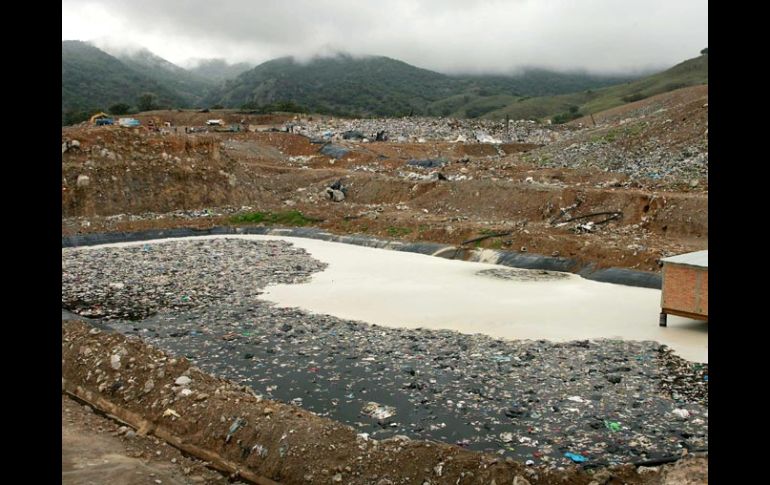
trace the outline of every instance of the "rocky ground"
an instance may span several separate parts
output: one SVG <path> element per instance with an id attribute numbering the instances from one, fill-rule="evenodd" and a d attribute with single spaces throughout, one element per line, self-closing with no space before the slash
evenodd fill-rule
<path id="1" fill-rule="evenodd" d="M 685 450 L 705 450 L 708 443 L 707 366 L 686 363 L 654 342 L 584 341 L 556 344 L 543 341 L 506 341 L 448 331 L 393 329 L 276 307 L 258 299 L 259 289 L 271 283 L 299 282 L 324 266 L 288 243 L 219 239 L 203 241 L 176 241 L 119 248 L 63 249 L 62 307 L 82 315 L 107 317 L 111 327 L 188 359 L 203 370 L 248 386 L 263 397 L 293 404 L 354 426 L 360 434 L 374 438 L 402 436 L 436 440 L 507 456 L 523 462 L 558 467 L 583 460 L 594 465 L 666 459 L 680 455 Z"/>

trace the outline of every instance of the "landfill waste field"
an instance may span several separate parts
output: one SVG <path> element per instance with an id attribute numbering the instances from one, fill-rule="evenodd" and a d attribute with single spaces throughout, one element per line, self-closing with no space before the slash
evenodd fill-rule
<path id="1" fill-rule="evenodd" d="M 224 110 L 215 116 L 242 128 L 240 132 L 217 132 L 204 125 L 212 113 L 161 111 L 135 115 L 138 120 L 160 119 L 173 126 L 152 130 L 82 124 L 62 128 L 62 230 L 64 235 L 184 227 L 207 228 L 224 225 L 262 224 L 315 227 L 337 234 L 355 234 L 406 241 L 427 241 L 471 248 L 485 248 L 576 258 L 581 264 L 659 272 L 661 258 L 705 248 L 708 236 L 708 86 L 696 86 L 662 94 L 594 116 L 594 123 L 581 120 L 559 126 L 526 121 L 501 121 L 424 118 L 355 120 L 303 115 L 251 115 Z"/>
<path id="2" fill-rule="evenodd" d="M 398 436 L 447 442 L 470 450 L 486 451 L 536 465 L 563 466 L 571 463 L 614 464 L 676 457 L 684 450 L 707 450 L 708 411 L 707 364 L 687 363 L 656 342 L 601 340 L 552 343 L 545 341 L 503 341 L 480 334 L 467 335 L 451 331 L 387 328 L 277 307 L 258 298 L 264 286 L 279 283 L 301 283 L 326 266 L 286 242 L 233 239 L 207 239 L 135 244 L 123 247 L 72 248 L 63 250 L 62 308 L 82 316 L 105 318 L 107 326 L 127 335 L 133 335 L 176 356 L 184 357 L 202 370 L 250 387 L 262 397 L 292 404 L 350 425 L 373 440 Z"/>
<path id="3" fill-rule="evenodd" d="M 672 315 L 668 328 L 658 327 L 662 258 L 708 248 L 708 85 L 681 88 L 558 125 L 533 121 L 414 117 L 357 119 L 305 114 L 257 114 L 228 110 L 160 110 L 131 114 L 139 126 L 80 124 L 62 127 L 62 311 L 63 393 L 71 398 L 63 408 L 63 438 L 95 463 L 103 457 L 105 470 L 132 483 L 290 483 L 394 484 L 398 483 L 643 484 L 705 483 L 708 466 L 708 390 L 707 323 Z M 520 313 L 476 296 L 490 287 L 528 301 Z M 360 248 L 406 260 L 385 279 L 387 261 L 375 271 L 355 258 L 367 258 Z M 348 247 L 345 266 L 300 238 Z M 89 465 L 74 452 L 62 457 L 72 483 L 89 483 L 75 480 Z M 439 272 L 417 284 L 410 271 L 427 273 L 450 264 L 463 266 L 456 281 Z M 434 295 L 462 304 L 462 297 L 478 300 L 463 313 Z M 90 450 L 84 433 L 97 427 L 99 435 Z"/>

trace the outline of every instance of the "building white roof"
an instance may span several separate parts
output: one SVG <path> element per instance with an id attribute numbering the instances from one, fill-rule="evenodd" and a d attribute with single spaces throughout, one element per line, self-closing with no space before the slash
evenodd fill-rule
<path id="1" fill-rule="evenodd" d="M 708 250 L 703 250 L 701 251 L 691 252 L 661 259 L 662 262 L 698 267 L 708 268 Z"/>

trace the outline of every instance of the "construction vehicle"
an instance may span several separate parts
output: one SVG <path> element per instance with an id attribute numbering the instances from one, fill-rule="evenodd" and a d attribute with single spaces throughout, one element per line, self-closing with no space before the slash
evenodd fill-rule
<path id="1" fill-rule="evenodd" d="M 99 112 L 90 117 L 90 123 L 97 126 L 108 125 L 113 124 L 113 119 L 107 114 L 103 112 Z"/>

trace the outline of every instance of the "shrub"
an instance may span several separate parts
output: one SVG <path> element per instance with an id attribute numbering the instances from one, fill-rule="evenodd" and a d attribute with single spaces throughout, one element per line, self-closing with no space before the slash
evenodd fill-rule
<path id="1" fill-rule="evenodd" d="M 647 98 L 648 96 L 644 94 L 640 93 L 635 93 L 622 97 L 622 100 L 626 102 L 632 102 L 641 100 Z"/>

